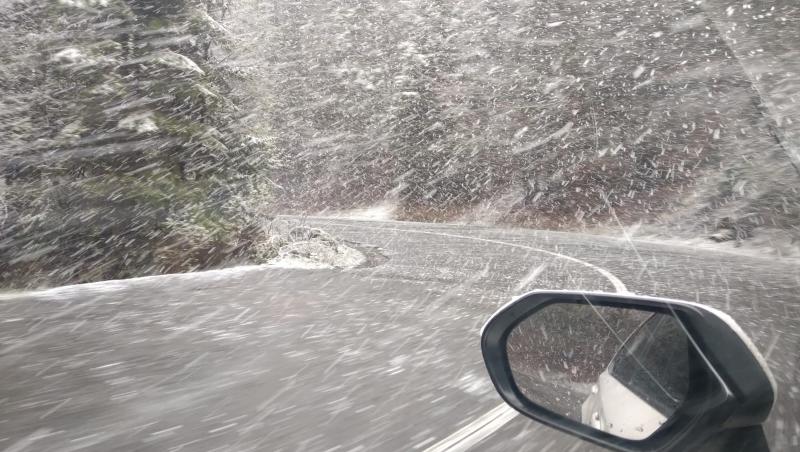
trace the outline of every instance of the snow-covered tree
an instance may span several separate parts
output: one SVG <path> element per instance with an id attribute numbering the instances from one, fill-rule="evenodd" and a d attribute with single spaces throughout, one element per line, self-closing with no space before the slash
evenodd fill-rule
<path id="1" fill-rule="evenodd" d="M 5 183 L 3 200 L 9 211 L 0 239 L 0 280 L 21 282 L 82 281 L 204 268 L 244 255 L 265 234 L 251 199 L 265 189 L 264 175 L 269 155 L 268 141 L 254 139 L 238 126 L 236 105 L 231 102 L 230 73 L 222 78 L 213 49 L 225 50 L 226 30 L 219 20 L 224 9 L 213 1 L 94 0 L 17 1 L 6 17 L 14 39 L 26 45 L 26 52 L 15 52 L 17 68 L 7 74 L 8 103 L 16 106 L 12 129 L 3 150 Z"/>

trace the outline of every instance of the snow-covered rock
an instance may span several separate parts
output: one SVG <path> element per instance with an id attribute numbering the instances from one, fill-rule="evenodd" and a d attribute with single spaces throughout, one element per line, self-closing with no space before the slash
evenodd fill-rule
<path id="1" fill-rule="evenodd" d="M 291 228 L 286 237 L 287 243 L 279 249 L 278 256 L 269 262 L 269 266 L 285 268 L 352 268 L 363 264 L 366 260 L 365 256 L 359 251 L 338 241 L 331 235 L 320 229 L 303 226 Z"/>
<path id="2" fill-rule="evenodd" d="M 281 249 L 277 258 L 270 262 L 270 266 L 286 268 L 355 268 L 365 262 L 365 258 L 361 252 L 345 245 L 340 245 L 335 249 L 327 243 L 316 240 L 290 243 Z"/>
<path id="3" fill-rule="evenodd" d="M 151 57 L 151 60 L 165 66 L 185 72 L 191 72 L 203 75 L 206 73 L 194 61 L 187 57 L 178 53 L 169 50 L 165 50 L 157 53 Z"/>
<path id="4" fill-rule="evenodd" d="M 107 7 L 109 3 L 109 0 L 58 0 L 58 3 L 62 5 L 84 9 L 87 8 Z"/>
<path id="5" fill-rule="evenodd" d="M 68 47 L 57 52 L 51 57 L 51 61 L 61 64 L 73 65 L 78 64 L 83 64 L 88 63 L 89 59 L 80 49 L 73 47 Z"/>
<path id="6" fill-rule="evenodd" d="M 138 112 L 127 116 L 118 122 L 118 128 L 128 130 L 134 131 L 138 133 L 146 133 L 155 132 L 159 130 L 153 118 L 153 113 L 148 111 L 149 112 Z"/>
<path id="7" fill-rule="evenodd" d="M 712 241 L 721 242 L 732 240 L 736 237 L 736 232 L 732 229 L 720 229 L 709 237 Z"/>

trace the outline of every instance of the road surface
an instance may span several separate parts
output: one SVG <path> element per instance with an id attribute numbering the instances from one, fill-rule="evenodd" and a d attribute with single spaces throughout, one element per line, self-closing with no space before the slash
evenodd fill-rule
<path id="1" fill-rule="evenodd" d="M 374 259 L 371 266 L 347 270 L 248 267 L 193 274 L 160 276 L 0 296 L 0 450 L 16 451 L 172 451 L 217 450 L 322 451 L 591 450 L 585 443 L 518 416 L 502 406 L 489 382 L 479 355 L 479 329 L 491 313 L 514 295 L 536 288 L 620 291 L 696 300 L 725 310 L 740 322 L 768 359 L 779 385 L 779 401 L 766 428 L 773 450 L 796 450 L 800 437 L 800 365 L 800 265 L 795 261 L 752 257 L 587 235 L 449 225 L 314 218 L 305 220 L 347 240 L 374 247 L 386 259 Z"/>

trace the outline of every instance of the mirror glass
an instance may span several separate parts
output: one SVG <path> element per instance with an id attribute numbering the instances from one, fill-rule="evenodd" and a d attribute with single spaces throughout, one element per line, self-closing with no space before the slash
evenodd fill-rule
<path id="1" fill-rule="evenodd" d="M 532 402 L 558 414 L 622 438 L 636 440 L 645 439 L 658 429 L 677 409 L 687 396 L 689 378 L 689 342 L 680 324 L 672 315 L 612 307 L 593 306 L 588 304 L 553 304 L 536 312 L 520 323 L 510 332 L 506 344 L 507 354 L 514 381 L 522 394 Z"/>

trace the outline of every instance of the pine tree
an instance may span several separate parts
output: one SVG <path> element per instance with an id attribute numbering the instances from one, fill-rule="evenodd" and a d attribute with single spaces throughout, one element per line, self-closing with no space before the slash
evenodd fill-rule
<path id="1" fill-rule="evenodd" d="M 264 190 L 260 178 L 267 166 L 269 149 L 235 127 L 236 106 L 230 102 L 229 74 L 221 75 L 212 53 L 226 45 L 225 27 L 219 22 L 227 7 L 214 1 L 100 0 L 63 0 L 19 3 L 17 33 L 35 31 L 39 39 L 24 63 L 34 74 L 25 94 L 29 126 L 16 132 L 18 147 L 6 151 L 4 199 L 11 213 L 0 238 L 0 281 L 77 282 L 204 268 L 244 256 L 264 234 L 252 199 Z"/>

